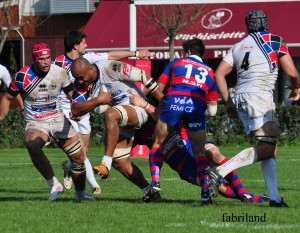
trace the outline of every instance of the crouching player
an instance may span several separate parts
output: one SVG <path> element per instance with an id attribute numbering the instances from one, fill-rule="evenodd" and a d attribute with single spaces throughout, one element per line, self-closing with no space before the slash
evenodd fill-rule
<path id="1" fill-rule="evenodd" d="M 171 134 L 164 146 L 163 155 L 163 162 L 167 163 L 173 170 L 177 172 L 181 179 L 186 181 L 194 185 L 200 186 L 203 180 L 199 180 L 197 173 L 196 162 L 194 158 L 190 142 L 183 127 L 181 127 L 178 131 Z M 259 195 L 253 194 L 246 190 L 240 180 L 236 171 L 233 171 L 225 177 L 226 183 L 219 187 L 219 194 L 225 197 L 237 199 L 243 202 L 262 202 L 270 200 L 267 195 Z M 201 162 L 205 168 L 211 164 L 211 162 L 216 165 L 220 165 L 225 163 L 229 160 L 222 154 L 217 146 L 210 142 L 206 142 L 205 147 L 206 157 Z M 157 119 L 157 115 L 155 107 L 148 103 L 143 99 L 136 95 L 131 97 L 131 103 L 138 106 L 146 106 L 146 111 L 151 115 L 153 119 Z M 149 140 L 151 137 L 151 127 L 144 126 L 136 132 L 135 138 L 139 139 L 138 144 L 142 144 L 141 139 L 145 139 L 144 143 L 151 147 L 151 143 Z M 157 195 L 156 192 L 151 192 L 143 197 L 143 201 L 148 202 L 152 202 Z M 149 124 L 151 124 L 150 120 Z"/>

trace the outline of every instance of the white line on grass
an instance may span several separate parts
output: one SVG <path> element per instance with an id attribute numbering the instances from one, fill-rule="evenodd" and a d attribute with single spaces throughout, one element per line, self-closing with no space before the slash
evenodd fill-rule
<path id="1" fill-rule="evenodd" d="M 246 229 L 244 228 L 251 229 L 271 229 L 275 230 L 280 229 L 296 229 L 300 227 L 300 224 L 265 224 L 263 223 L 259 224 L 255 223 L 255 225 L 252 225 L 252 223 L 244 224 L 246 223 L 234 223 L 224 222 L 218 223 L 212 222 L 210 223 L 205 220 L 204 221 L 200 221 L 200 224 L 203 225 L 207 226 L 211 228 L 237 228 Z"/>

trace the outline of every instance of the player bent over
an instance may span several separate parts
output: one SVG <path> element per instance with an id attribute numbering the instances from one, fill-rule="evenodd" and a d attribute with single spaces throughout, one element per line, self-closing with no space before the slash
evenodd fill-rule
<path id="1" fill-rule="evenodd" d="M 136 128 L 140 128 L 147 120 L 148 116 L 144 108 L 131 105 L 129 99 L 132 94 L 138 94 L 143 95 L 135 84 L 138 81 L 144 83 L 152 93 L 158 99 L 162 96 L 162 92 L 157 92 L 157 84 L 153 81 L 151 77 L 147 77 L 145 72 L 122 62 L 114 61 L 100 61 L 93 64 L 89 63 L 86 59 L 79 58 L 73 62 L 71 68 L 72 74 L 75 79 L 76 88 L 73 95 L 72 114 L 78 116 L 85 114 L 100 105 L 96 98 L 90 99 L 90 95 L 97 86 L 104 84 L 109 87 L 113 100 L 110 108 L 104 113 L 105 117 L 105 133 L 104 137 L 105 153 L 102 162 L 99 166 L 94 166 L 94 171 L 104 179 L 108 179 L 112 165 L 128 179 L 142 189 L 149 185 L 139 168 L 129 161 L 129 156 Z"/>

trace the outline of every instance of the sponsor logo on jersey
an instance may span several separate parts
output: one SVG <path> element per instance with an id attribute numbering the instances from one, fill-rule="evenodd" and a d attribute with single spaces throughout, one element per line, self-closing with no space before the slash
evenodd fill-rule
<path id="1" fill-rule="evenodd" d="M 130 66 L 124 63 L 123 66 L 123 73 L 125 76 L 129 76 L 130 68 Z"/>
<path id="2" fill-rule="evenodd" d="M 34 117 L 37 119 L 41 119 L 50 117 L 56 115 L 58 112 L 58 110 L 56 110 L 50 113 L 39 115 L 38 114 L 34 114 Z"/>
<path id="3" fill-rule="evenodd" d="M 39 112 L 43 112 L 50 111 L 56 109 L 56 104 L 54 101 L 54 103 L 43 105 L 31 105 L 31 107 L 32 111 Z"/>
<path id="4" fill-rule="evenodd" d="M 29 102 L 36 102 L 40 103 L 44 102 L 48 102 L 52 100 L 57 99 L 57 98 L 56 94 L 55 96 L 48 96 L 50 95 L 43 97 L 37 97 L 35 98 L 28 96 L 27 99 Z"/>

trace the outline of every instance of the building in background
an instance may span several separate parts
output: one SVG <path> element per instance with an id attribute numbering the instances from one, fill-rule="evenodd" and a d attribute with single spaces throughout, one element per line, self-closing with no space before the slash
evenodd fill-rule
<path id="1" fill-rule="evenodd" d="M 0 62 L 10 68 L 14 56 L 18 69 L 23 62 L 27 64 L 31 63 L 31 45 L 38 40 L 43 40 L 51 46 L 53 53 L 53 57 L 63 53 L 63 36 L 67 30 L 81 30 L 87 34 L 87 40 L 88 48 L 93 51 L 129 50 L 130 40 L 130 19 L 129 0 L 19 0 L 10 1 L 13 12 L 17 12 L 12 26 L 21 26 L 18 30 L 23 37 L 23 41 L 15 29 L 10 32 L 0 57 Z M 196 37 L 204 40 L 206 47 L 204 58 L 207 63 L 216 68 L 228 49 L 247 35 L 244 18 L 247 11 L 258 8 L 263 10 L 267 13 L 269 20 L 269 29 L 272 33 L 282 35 L 287 43 L 297 68 L 300 70 L 300 37 L 295 25 L 300 21 L 300 15 L 298 11 L 300 7 L 300 1 L 279 1 L 273 2 L 267 1 L 263 3 L 230 3 L 204 4 L 201 15 L 189 25 L 182 29 L 175 39 L 175 57 L 181 57 L 181 46 L 184 41 Z M 162 29 L 157 26 L 147 13 L 147 5 L 137 5 L 136 9 L 137 33 L 136 43 L 137 49 L 147 48 L 154 53 L 151 59 L 151 72 L 154 77 L 158 77 L 168 62 L 169 57 L 168 38 Z M 285 83 L 285 76 L 281 74 L 278 83 L 278 90 L 275 97 L 280 102 L 284 101 L 288 91 L 284 91 Z M 3 17 L 3 11 L 0 11 L 1 23 L 1 29 L 8 26 Z M 234 87 L 235 77 L 233 73 L 229 85 Z M 0 1 L 0 8 L 4 6 L 5 1 Z M 3 39 L 3 30 L 1 30 L 1 40 Z M 17 25 L 21 22 L 27 22 L 23 25 Z"/>

